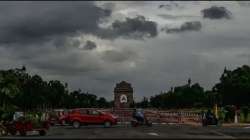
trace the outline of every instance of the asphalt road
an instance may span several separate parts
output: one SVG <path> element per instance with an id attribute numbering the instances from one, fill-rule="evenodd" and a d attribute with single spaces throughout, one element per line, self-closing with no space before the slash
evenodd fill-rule
<path id="1" fill-rule="evenodd" d="M 82 138 L 86 139 L 97 138 L 124 138 L 122 139 L 131 138 L 144 138 L 142 139 L 153 138 L 155 139 L 158 138 L 207 138 L 211 139 L 214 138 L 219 139 L 217 138 L 227 139 L 242 138 L 246 138 L 250 139 L 250 127 L 221 127 L 211 126 L 207 127 L 195 126 L 187 125 L 168 124 L 164 125 L 153 125 L 152 127 L 142 126 L 135 128 L 130 127 L 132 126 L 126 125 L 120 125 L 114 126 L 110 128 L 103 128 L 103 126 L 83 126 L 79 129 L 75 129 L 70 126 L 57 126 L 51 127 L 46 136 L 40 136 L 35 132 L 31 132 L 24 139 L 32 139 L 51 138 L 49 139 L 58 138 L 67 138 L 71 139 L 74 138 L 78 139 L 78 138 L 82 139 Z M 18 135 L 14 136 L 0 137 L 1 138 L 5 138 L 12 139 L 24 138 Z"/>

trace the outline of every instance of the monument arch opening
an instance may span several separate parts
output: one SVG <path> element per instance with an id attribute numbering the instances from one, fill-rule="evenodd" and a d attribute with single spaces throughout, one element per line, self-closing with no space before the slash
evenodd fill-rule
<path id="1" fill-rule="evenodd" d="M 133 89 L 130 83 L 126 82 L 127 81 L 123 81 L 121 82 L 116 84 L 115 88 L 114 89 L 114 107 L 117 108 L 128 108 L 132 106 L 134 102 L 133 95 Z"/>

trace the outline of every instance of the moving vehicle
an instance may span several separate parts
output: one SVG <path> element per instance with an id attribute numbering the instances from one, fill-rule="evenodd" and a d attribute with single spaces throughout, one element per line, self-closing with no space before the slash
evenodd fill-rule
<path id="1" fill-rule="evenodd" d="M 209 110 L 208 113 L 206 113 L 202 114 L 202 126 L 213 125 L 219 125 L 219 122 L 215 115 L 212 113 L 211 114 Z"/>
<path id="2" fill-rule="evenodd" d="M 117 117 L 110 113 L 108 113 L 92 109 L 75 109 L 71 111 L 68 116 L 68 119 L 70 123 L 74 128 L 78 128 L 82 125 L 94 125 L 92 124 L 99 125 L 104 125 L 104 127 L 110 127 L 117 124 Z"/>
<path id="3" fill-rule="evenodd" d="M 38 134 L 42 136 L 46 135 L 46 134 L 49 129 L 49 122 L 44 120 L 40 120 L 42 119 L 34 116 L 27 116 L 23 115 L 25 116 L 19 116 L 18 118 L 14 117 L 15 119 L 13 121 L 5 123 L 4 125 L 7 131 L 7 133 L 10 133 L 12 135 L 16 135 L 16 134 L 18 131 L 21 136 L 26 136 L 28 131 L 37 131 L 40 133 Z"/>
<path id="4" fill-rule="evenodd" d="M 143 110 L 141 109 L 134 109 L 132 114 L 132 118 L 131 123 L 132 127 L 136 127 L 140 125 L 152 126 L 152 122 L 149 121 L 145 115 Z"/>
<path id="5" fill-rule="evenodd" d="M 150 121 L 146 119 L 142 122 L 137 120 L 134 118 L 131 120 L 131 123 L 132 127 L 137 127 L 138 126 L 145 125 L 151 127 L 152 126 L 152 122 L 150 122 Z"/>

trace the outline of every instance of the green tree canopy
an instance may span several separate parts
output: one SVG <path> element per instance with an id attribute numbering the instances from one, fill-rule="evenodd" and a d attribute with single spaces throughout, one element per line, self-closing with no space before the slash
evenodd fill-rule
<path id="1" fill-rule="evenodd" d="M 250 95 L 250 67 L 246 65 L 243 65 L 243 66 L 231 71 L 226 69 L 224 71 L 220 78 L 220 82 L 216 84 L 213 88 L 213 90 L 219 93 L 222 99 L 222 103 L 225 105 L 233 104 L 236 105 L 249 105 Z"/>

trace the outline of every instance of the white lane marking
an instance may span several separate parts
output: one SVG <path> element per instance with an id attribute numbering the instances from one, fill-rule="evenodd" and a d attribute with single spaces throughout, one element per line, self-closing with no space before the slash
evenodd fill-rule
<path id="1" fill-rule="evenodd" d="M 149 134 L 147 135 L 159 136 L 159 134 L 152 132 L 146 134 Z"/>
<path id="2" fill-rule="evenodd" d="M 243 128 L 248 129 L 250 128 L 250 126 L 248 126 Z"/>
<path id="3" fill-rule="evenodd" d="M 213 133 L 223 136 L 224 138 L 235 139 L 235 137 L 228 135 L 225 134 L 217 131 L 212 131 Z"/>

